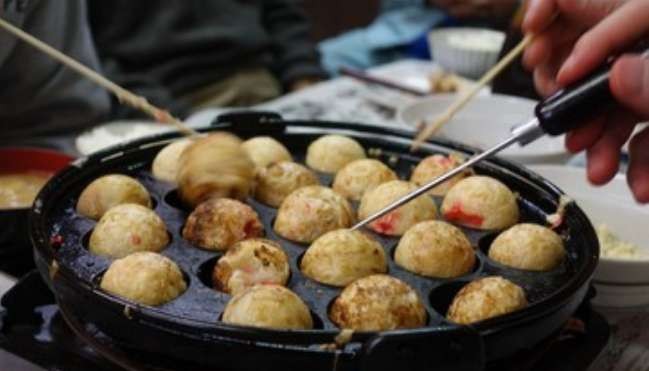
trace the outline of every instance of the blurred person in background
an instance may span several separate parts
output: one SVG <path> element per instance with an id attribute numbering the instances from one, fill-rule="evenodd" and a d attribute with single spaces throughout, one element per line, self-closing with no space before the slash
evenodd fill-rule
<path id="1" fill-rule="evenodd" d="M 89 16 L 99 55 L 105 74 L 119 84 L 144 96 L 157 105 L 169 108 L 182 117 L 191 111 L 211 107 L 251 106 L 277 97 L 284 93 L 303 88 L 327 76 L 319 65 L 319 56 L 314 45 L 309 41 L 309 25 L 298 3 L 293 0 L 252 0 L 248 1 L 226 0 L 111 0 L 89 2 Z M 115 104 L 113 113 L 114 117 L 131 116 L 138 113 Z"/>
<path id="2" fill-rule="evenodd" d="M 380 14 L 372 24 L 365 28 L 354 30 L 321 42 L 319 46 L 324 67 L 330 75 L 336 75 L 342 66 L 363 69 L 409 57 L 429 58 L 426 35 L 432 28 L 463 25 L 471 26 L 500 28 L 507 24 L 519 5 L 519 0 L 382 0 Z"/>
<path id="3" fill-rule="evenodd" d="M 57 135 L 79 131 L 102 119 L 109 109 L 109 97 L 105 91 L 93 83 L 82 78 L 74 72 L 3 30 L 0 31 L 0 142 L 30 139 L 36 136 Z M 86 17 L 86 2 L 82 0 L 2 0 L 0 4 L 0 17 L 87 65 L 95 70 L 99 68 Z"/>

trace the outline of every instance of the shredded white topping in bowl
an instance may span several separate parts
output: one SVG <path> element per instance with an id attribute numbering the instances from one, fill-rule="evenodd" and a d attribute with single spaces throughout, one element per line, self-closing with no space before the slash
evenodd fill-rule
<path id="1" fill-rule="evenodd" d="M 498 33 L 487 31 L 479 31 L 475 32 L 466 32 L 447 35 L 447 42 L 452 46 L 461 49 L 465 49 L 492 52 L 497 52 L 501 47 L 504 41 L 504 35 Z"/>
<path id="2" fill-rule="evenodd" d="M 601 251 L 601 256 L 608 258 L 624 258 L 639 259 L 648 257 L 647 254 L 642 252 L 637 245 L 622 240 L 611 231 L 608 226 L 604 224 L 600 224 L 596 228 L 597 235 L 599 240 Z"/>

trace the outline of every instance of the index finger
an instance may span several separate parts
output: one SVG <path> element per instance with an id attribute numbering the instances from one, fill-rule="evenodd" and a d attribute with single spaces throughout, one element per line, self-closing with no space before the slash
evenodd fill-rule
<path id="1" fill-rule="evenodd" d="M 529 33 L 536 34 L 542 32 L 553 20 L 554 15 L 558 9 L 555 0 L 529 0 L 522 27 L 525 33 Z"/>
<path id="2" fill-rule="evenodd" d="M 649 33 L 649 22 L 645 21 L 649 18 L 649 1 L 635 1 L 628 2 L 611 14 L 582 36 L 575 46 L 572 54 L 558 73 L 557 79 L 561 85 L 567 85 L 581 78 L 602 63 L 611 55 L 636 42 Z"/>

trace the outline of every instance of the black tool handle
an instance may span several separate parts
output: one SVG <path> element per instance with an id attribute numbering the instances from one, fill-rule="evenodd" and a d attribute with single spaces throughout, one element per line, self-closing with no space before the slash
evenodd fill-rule
<path id="1" fill-rule="evenodd" d="M 561 135 L 578 127 L 590 118 L 602 114 L 617 104 L 610 90 L 609 80 L 611 68 L 616 58 L 610 58 L 605 65 L 596 70 L 586 78 L 558 92 L 539 103 L 535 109 L 535 114 L 543 130 L 550 135 Z M 635 45 L 632 51 L 637 52 L 645 56 L 649 56 L 649 49 L 646 41 Z"/>
<path id="2" fill-rule="evenodd" d="M 609 88 L 610 64 L 607 64 L 583 80 L 558 92 L 539 103 L 534 110 L 540 125 L 547 134 L 555 136 L 563 134 L 576 128 L 588 119 L 601 114 L 616 103 Z"/>

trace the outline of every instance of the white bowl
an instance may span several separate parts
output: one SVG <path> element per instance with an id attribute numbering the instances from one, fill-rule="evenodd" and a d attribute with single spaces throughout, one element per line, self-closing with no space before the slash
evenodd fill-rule
<path id="1" fill-rule="evenodd" d="M 445 69 L 475 80 L 481 76 L 496 63 L 499 54 L 505 40 L 505 33 L 488 29 L 476 28 L 442 28 L 430 32 L 428 36 L 429 44 L 433 60 L 437 62 Z"/>
<path id="2" fill-rule="evenodd" d="M 591 186 L 586 178 L 585 168 L 545 165 L 537 165 L 530 168 L 558 186 L 579 204 L 594 225 L 605 224 L 622 240 L 630 242 L 638 246 L 642 253 L 649 257 L 649 206 L 637 204 L 633 198 L 623 175 L 618 175 L 608 184 L 602 187 Z M 649 304 L 649 258 L 635 259 L 601 257 L 594 276 L 595 287 L 600 289 L 600 294 L 595 298 L 594 303 L 602 306 L 621 307 L 644 305 Z"/>
<path id="3" fill-rule="evenodd" d="M 534 108 L 537 102 L 533 100 L 505 95 L 494 94 L 475 98 L 439 131 L 438 136 L 460 142 L 483 149 L 487 149 L 509 137 L 511 128 L 532 118 L 534 114 Z M 499 156 L 513 161 L 527 164 L 538 163 L 565 163 L 571 156 L 565 149 L 562 137 L 544 137 L 524 147 L 514 145 L 500 153 Z M 423 121 L 430 122 L 447 109 L 457 99 L 456 95 L 442 94 L 424 98 L 404 107 L 398 111 L 398 119 L 404 125 L 415 128 Z"/>

